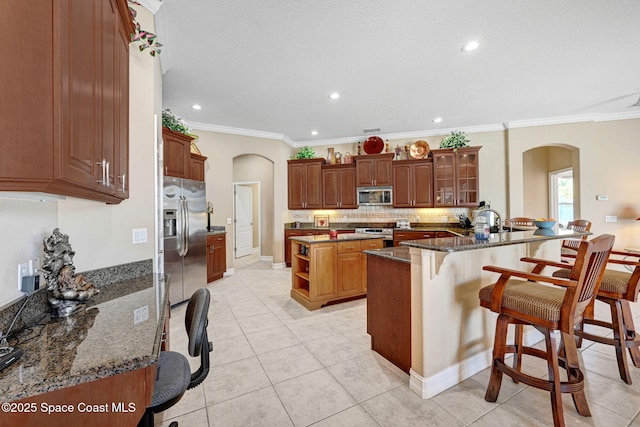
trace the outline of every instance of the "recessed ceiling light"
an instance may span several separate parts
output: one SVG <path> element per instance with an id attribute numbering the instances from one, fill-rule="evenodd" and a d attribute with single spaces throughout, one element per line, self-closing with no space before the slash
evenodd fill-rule
<path id="1" fill-rule="evenodd" d="M 340 98 L 340 94 L 336 92 L 332 93 L 331 93 L 329 97 L 334 100 L 336 100 Z"/>
<path id="2" fill-rule="evenodd" d="M 443 119 L 441 117 L 437 117 L 432 120 L 434 123 L 438 123 L 442 122 Z"/>
<path id="3" fill-rule="evenodd" d="M 462 46 L 461 50 L 464 52 L 467 52 L 472 51 L 478 48 L 479 47 L 479 43 L 476 41 L 472 41 Z"/>
<path id="4" fill-rule="evenodd" d="M 315 136 L 316 135 L 318 135 L 318 131 L 317 130 L 313 130 L 312 129 L 311 134 Z"/>
<path id="5" fill-rule="evenodd" d="M 192 104 L 192 109 L 196 110 L 200 110 L 203 108 L 198 104 L 194 104 L 193 106 Z"/>

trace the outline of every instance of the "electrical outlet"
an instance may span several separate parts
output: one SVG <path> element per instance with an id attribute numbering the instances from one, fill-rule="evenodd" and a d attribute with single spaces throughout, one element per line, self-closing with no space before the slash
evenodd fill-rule
<path id="1" fill-rule="evenodd" d="M 21 293 L 22 291 L 22 281 L 23 277 L 29 276 L 29 262 L 25 262 L 18 265 L 18 289 Z"/>
<path id="2" fill-rule="evenodd" d="M 134 324 L 137 324 L 144 321 L 148 320 L 149 316 L 148 304 L 144 306 L 140 307 L 133 310 L 134 320 Z"/>
<path id="3" fill-rule="evenodd" d="M 227 220 L 226 218 L 227 224 L 231 224 L 232 223 L 232 219 L 231 218 L 227 218 Z"/>

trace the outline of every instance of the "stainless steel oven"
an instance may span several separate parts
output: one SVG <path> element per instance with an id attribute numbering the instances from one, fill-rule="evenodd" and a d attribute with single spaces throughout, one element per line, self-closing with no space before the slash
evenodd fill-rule
<path id="1" fill-rule="evenodd" d="M 393 228 L 356 228 L 354 232 L 359 233 L 373 235 L 377 237 L 384 239 L 384 247 L 393 247 Z"/>

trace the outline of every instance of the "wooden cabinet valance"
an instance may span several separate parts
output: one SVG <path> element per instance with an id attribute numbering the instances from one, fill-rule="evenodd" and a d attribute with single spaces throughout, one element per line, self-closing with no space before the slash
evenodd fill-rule
<path id="1" fill-rule="evenodd" d="M 0 105 L 0 121 L 3 131 L 0 161 L 0 191 L 36 191 L 116 203 L 128 198 L 129 66 L 129 41 L 133 27 L 126 0 L 62 0 L 54 2 L 30 2 L 7 0 L 0 3 L 0 14 L 5 25 L 0 26 L 0 54 L 4 64 L 0 79 L 3 101 Z"/>

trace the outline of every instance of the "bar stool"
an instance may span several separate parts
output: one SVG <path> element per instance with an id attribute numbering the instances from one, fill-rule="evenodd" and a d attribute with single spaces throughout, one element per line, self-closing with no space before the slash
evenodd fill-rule
<path id="1" fill-rule="evenodd" d="M 555 426 L 564 426 L 564 420 L 561 393 L 571 393 L 577 412 L 584 416 L 591 416 L 584 390 L 584 377 L 580 368 L 574 334 L 574 326 L 581 321 L 584 310 L 592 302 L 600 284 L 614 240 L 613 235 L 603 235 L 591 240 L 580 243 L 573 266 L 567 279 L 485 265 L 484 270 L 499 273 L 500 277 L 495 283 L 480 290 L 479 295 L 481 306 L 499 314 L 496 325 L 491 374 L 485 397 L 486 401 L 495 402 L 500 390 L 503 372 L 514 380 L 550 392 L 553 416 Z M 549 380 L 544 380 L 521 372 L 522 353 L 547 360 Z M 532 325 L 545 336 L 546 351 L 522 345 L 522 329 L 523 325 Z M 567 266 L 557 262 L 522 257 L 523 262 L 535 263 L 538 269 L 545 265 L 556 266 Z M 507 345 L 507 331 L 510 324 L 516 325 L 516 335 L 514 345 Z M 507 366 L 504 361 L 506 353 L 514 353 L 514 368 Z M 560 366 L 567 371 L 567 381 L 561 381 L 559 370 Z M 561 347 L 556 346 L 555 331 L 561 331 Z"/>
<path id="2" fill-rule="evenodd" d="M 632 384 L 632 380 L 628 366 L 625 349 L 628 349 L 632 362 L 636 367 L 640 367 L 640 339 L 636 333 L 630 303 L 637 301 L 640 285 L 640 254 L 622 251 L 612 251 L 608 263 L 627 266 L 633 269 L 631 273 L 606 268 L 596 299 L 610 306 L 611 321 L 607 321 L 595 319 L 594 303 L 585 310 L 583 321 L 575 328 L 575 335 L 579 337 L 578 346 L 580 348 L 582 338 L 588 340 L 614 346 L 621 379 L 628 384 Z M 583 329 L 585 324 L 594 325 L 613 331 L 613 338 L 587 332 Z M 554 277 L 566 278 L 571 270 L 564 268 L 553 273 Z M 627 258 L 636 259 L 633 262 Z"/>
<path id="3" fill-rule="evenodd" d="M 565 262 L 571 262 L 571 258 L 576 255 L 575 254 L 578 248 L 580 241 L 587 240 L 588 236 L 584 236 L 580 239 L 566 239 L 562 241 L 561 250 L 561 260 Z M 578 231 L 583 232 L 589 232 L 592 224 L 590 221 L 582 219 L 576 219 L 572 221 L 569 221 L 566 228 L 570 230 Z"/>

